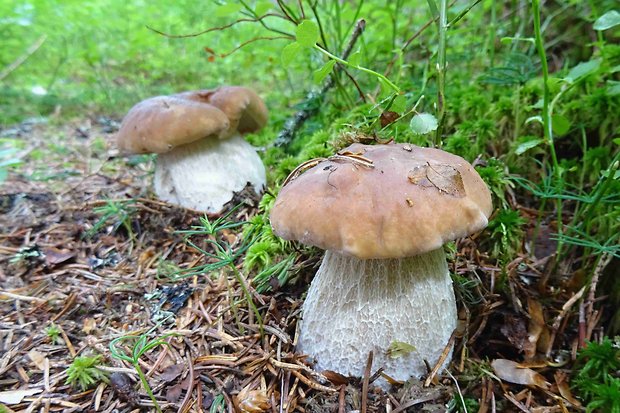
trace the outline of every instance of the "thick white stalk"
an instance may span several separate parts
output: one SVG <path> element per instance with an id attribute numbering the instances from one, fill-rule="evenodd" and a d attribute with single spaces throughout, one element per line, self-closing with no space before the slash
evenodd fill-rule
<path id="1" fill-rule="evenodd" d="M 264 165 L 253 147 L 241 137 L 237 135 L 230 138 L 222 140 L 211 138 L 205 139 L 177 147 L 169 152 L 158 155 L 155 172 L 154 185 L 157 196 L 162 200 L 185 207 L 205 212 L 214 213 L 221 211 L 225 204 L 231 200 L 234 192 L 240 192 L 250 183 L 257 195 L 263 190 L 266 182 Z"/>
<path id="2" fill-rule="evenodd" d="M 437 362 L 458 322 L 454 292 L 443 249 L 441 248 L 422 255 L 400 259 L 372 260 L 362 260 L 327 251 L 312 283 L 303 306 L 303 318 L 298 348 L 315 359 L 317 371 L 330 370 L 346 375 L 362 376 L 370 350 L 374 354 L 373 371 L 383 366 L 388 375 L 398 380 L 406 380 L 411 377 L 418 377 L 427 372 L 424 359 L 432 366 Z M 415 347 L 414 351 L 399 357 L 391 357 L 388 353 L 389 346 L 396 342 L 406 343 Z M 379 382 L 384 387 L 388 386 L 386 382 Z"/>

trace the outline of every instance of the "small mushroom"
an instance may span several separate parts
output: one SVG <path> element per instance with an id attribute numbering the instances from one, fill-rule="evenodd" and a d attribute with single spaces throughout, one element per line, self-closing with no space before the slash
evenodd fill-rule
<path id="1" fill-rule="evenodd" d="M 440 150 L 399 144 L 369 146 L 356 143 L 294 178 L 282 188 L 271 211 L 271 223 L 274 233 L 287 240 L 295 240 L 327 250 L 305 300 L 298 349 L 316 359 L 316 368 L 356 376 L 362 375 L 370 350 L 374 355 L 374 368 L 384 367 L 387 375 L 399 381 L 427 373 L 425 360 L 432 366 L 438 361 L 457 323 L 456 303 L 443 247 L 444 243 L 480 230 L 486 226 L 492 209 L 490 192 L 473 167 L 462 158 Z"/>
<path id="2" fill-rule="evenodd" d="M 187 92 L 170 96 L 160 96 L 147 99 L 134 106 L 126 115 L 117 134 L 117 146 L 126 153 L 158 153 L 155 172 L 154 185 L 157 196 L 165 201 L 188 208 L 210 213 L 218 213 L 233 197 L 234 193 L 242 190 L 248 185 L 258 194 L 264 189 L 266 181 L 265 168 L 255 149 L 242 138 L 241 134 L 257 131 L 267 123 L 268 112 L 262 100 L 249 88 L 229 86 L 210 90 Z"/>

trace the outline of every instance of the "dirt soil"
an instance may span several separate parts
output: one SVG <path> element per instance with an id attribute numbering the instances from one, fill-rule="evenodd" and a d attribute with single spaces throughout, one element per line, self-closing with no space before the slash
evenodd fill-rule
<path id="1" fill-rule="evenodd" d="M 452 374 L 434 375 L 425 382 L 412 381 L 395 387 L 388 394 L 373 386 L 376 370 L 371 365 L 364 378 L 350 378 L 314 371 L 305 356 L 295 352 L 296 331 L 305 285 L 285 286 L 274 293 L 259 294 L 250 287 L 252 298 L 264 320 L 262 330 L 236 277 L 225 269 L 179 277 L 174 274 L 207 264 L 212 260 L 190 246 L 179 232 L 200 224 L 200 214 L 157 201 L 151 192 L 152 158 L 146 157 L 121 158 L 114 147 L 113 136 L 119 123 L 101 116 L 57 125 L 36 119 L 2 132 L 3 136 L 24 141 L 24 164 L 4 182 L 0 194 L 0 392 L 15 391 L 17 401 L 5 404 L 5 411 L 82 411 L 119 412 L 155 410 L 132 364 L 113 358 L 108 345 L 117 337 L 134 336 L 116 344 L 128 354 L 140 336 L 159 343 L 138 360 L 163 411 L 312 412 L 443 412 L 451 399 L 469 398 L 479 401 L 480 412 L 503 411 L 565 412 L 582 410 L 566 388 L 567 363 L 574 357 L 580 338 L 574 304 L 581 291 L 566 285 L 572 278 L 548 273 L 549 245 L 537 245 L 538 260 L 534 254 L 519 256 L 502 271 L 479 251 L 476 236 L 458 242 L 451 270 L 475 283 L 471 297 L 457 293 L 460 305 L 461 329 L 456 333 Z M 76 356 L 100 356 L 108 379 L 85 389 L 67 384 L 67 369 Z M 517 382 L 509 377 L 514 366 L 492 362 L 497 359 L 520 363 L 520 369 L 536 369 L 536 380 Z M 249 200 L 231 216 L 235 220 L 246 220 L 256 213 L 256 200 Z M 233 247 L 241 242 L 242 233 L 233 229 L 222 234 Z M 600 315 L 590 314 L 583 327 L 595 331 Z M 203 249 L 211 248 L 198 236 L 191 239 Z M 314 269 L 310 268 L 299 278 L 309 280 Z M 496 291 L 501 277 L 508 291 Z M 534 218 L 535 211 L 521 210 Z"/>

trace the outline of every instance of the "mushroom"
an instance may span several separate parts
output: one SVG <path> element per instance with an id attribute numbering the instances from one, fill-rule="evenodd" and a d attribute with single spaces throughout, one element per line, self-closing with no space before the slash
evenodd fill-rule
<path id="1" fill-rule="evenodd" d="M 366 145 L 356 143 L 302 173 L 295 172 L 281 190 L 271 211 L 271 223 L 274 233 L 287 240 L 295 240 L 327 250 L 304 301 L 298 349 L 316 359 L 316 368 L 353 376 L 362 376 L 369 352 L 373 352 L 375 366 L 385 368 L 384 372 L 393 379 L 401 381 L 427 373 L 426 361 L 432 366 L 437 363 L 457 325 L 456 303 L 443 246 L 446 242 L 478 231 L 486 226 L 492 209 L 490 192 L 473 167 L 462 158 L 440 150 L 406 144 Z"/>
<path id="2" fill-rule="evenodd" d="M 266 124 L 268 113 L 263 101 L 251 89 L 231 86 L 208 90 L 187 92 L 170 96 L 160 96 L 147 99 L 132 107 L 123 120 L 117 135 L 117 146 L 126 153 L 158 153 L 154 181 L 155 192 L 160 199 L 184 207 L 210 213 L 218 213 L 233 198 L 234 194 L 249 186 L 258 194 L 264 189 L 266 181 L 265 168 L 254 148 L 242 138 L 241 134 L 257 131 Z"/>

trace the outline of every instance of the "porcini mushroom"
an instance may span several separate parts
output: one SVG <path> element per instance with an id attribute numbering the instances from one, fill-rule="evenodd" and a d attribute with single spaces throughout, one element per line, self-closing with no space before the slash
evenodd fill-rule
<path id="1" fill-rule="evenodd" d="M 397 380 L 420 376 L 427 372 L 424 361 L 435 365 L 456 327 L 457 317 L 455 298 L 442 244 L 484 228 L 492 211 L 490 192 L 473 167 L 462 158 L 437 149 L 423 148 L 407 144 L 370 145 L 354 144 L 305 171 L 297 171 L 282 188 L 271 211 L 271 223 L 274 233 L 287 240 L 295 240 L 327 250 L 305 300 L 298 349 L 314 358 L 317 370 L 332 370 L 344 375 L 361 376 L 369 353 L 373 351 L 375 368 L 384 367 L 387 375 Z M 410 350 L 403 352 L 393 352 L 397 348 Z"/>
<path id="2" fill-rule="evenodd" d="M 241 134 L 257 131 L 266 124 L 268 113 L 263 101 L 250 89 L 242 87 L 222 87 L 212 90 L 187 92 L 171 96 L 160 96 L 147 99 L 132 107 L 123 120 L 117 136 L 117 145 L 126 153 L 157 153 L 154 184 L 156 194 L 162 200 L 185 207 L 211 213 L 219 212 L 232 199 L 234 194 L 249 186 L 258 194 L 262 191 L 266 183 L 265 168 L 255 149 L 242 138 Z"/>

